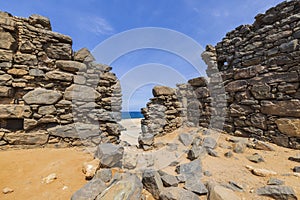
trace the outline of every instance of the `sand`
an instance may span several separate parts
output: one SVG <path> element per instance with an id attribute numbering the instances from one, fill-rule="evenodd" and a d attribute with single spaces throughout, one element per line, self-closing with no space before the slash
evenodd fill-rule
<path id="1" fill-rule="evenodd" d="M 82 163 L 92 159 L 91 155 L 83 152 L 81 149 L 50 149 L 47 148 L 43 149 L 18 150 L 0 151 L 0 187 L 1 191 L 0 195 L 0 199 L 7 200 L 28 200 L 26 199 L 35 200 L 45 199 L 62 200 L 70 199 L 72 194 L 86 183 L 84 175 L 81 170 L 82 170 Z M 52 173 L 56 173 L 57 177 L 58 178 L 51 183 L 47 184 L 42 183 L 42 179 Z M 3 195 L 2 189 L 6 187 L 12 188 L 15 192 Z"/>

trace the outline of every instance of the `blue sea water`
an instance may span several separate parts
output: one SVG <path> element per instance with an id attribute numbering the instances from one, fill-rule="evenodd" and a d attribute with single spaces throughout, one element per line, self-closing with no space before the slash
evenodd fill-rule
<path id="1" fill-rule="evenodd" d="M 139 118 L 144 118 L 144 117 L 141 112 L 137 111 L 125 111 L 127 112 L 122 112 L 122 119 L 126 119 Z"/>

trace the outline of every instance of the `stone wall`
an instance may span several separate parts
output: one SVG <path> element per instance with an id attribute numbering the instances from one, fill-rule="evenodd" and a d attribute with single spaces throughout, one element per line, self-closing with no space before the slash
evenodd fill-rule
<path id="1" fill-rule="evenodd" d="M 192 122 L 200 125 L 206 127 L 223 129 L 229 133 L 242 136 L 257 138 L 270 141 L 282 146 L 300 149 L 300 91 L 299 87 L 300 77 L 300 0 L 295 0 L 284 2 L 255 17 L 255 22 L 251 25 L 243 25 L 228 33 L 215 47 L 208 45 L 201 56 L 207 65 L 207 86 L 201 78 L 190 80 L 188 84 L 183 84 L 176 89 L 178 98 L 182 104 L 183 111 L 177 113 L 183 121 Z M 154 124 L 148 121 L 147 125 Z M 164 134 L 169 132 L 164 129 Z"/>
<path id="2" fill-rule="evenodd" d="M 33 15 L 28 18 L 15 17 L 7 13 L 0 12 L 0 146 L 5 147 L 12 145 L 21 145 L 71 146 L 81 145 L 87 143 L 96 145 L 102 141 L 107 142 L 116 142 L 120 133 L 120 128 L 117 122 L 121 119 L 121 90 L 119 82 L 109 66 L 96 63 L 93 57 L 86 48 L 73 53 L 72 46 L 72 39 L 68 36 L 51 31 L 51 25 L 49 19 L 38 15 Z"/>

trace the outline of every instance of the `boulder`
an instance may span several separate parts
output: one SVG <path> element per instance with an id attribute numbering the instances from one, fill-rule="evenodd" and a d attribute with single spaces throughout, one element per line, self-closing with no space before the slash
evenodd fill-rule
<path id="1" fill-rule="evenodd" d="M 300 137 L 300 119 L 295 119 L 283 118 L 279 118 L 281 119 L 277 119 L 275 122 L 280 132 L 288 136 L 295 137 Z"/>
<path id="2" fill-rule="evenodd" d="M 200 181 L 200 180 L 197 176 L 195 177 L 191 177 L 187 178 L 187 179 L 185 183 L 184 188 L 199 195 L 203 195 L 208 193 L 208 191 L 204 184 Z"/>
<path id="3" fill-rule="evenodd" d="M 163 95 L 168 96 L 173 95 L 175 94 L 175 90 L 169 87 L 163 86 L 155 86 L 152 91 L 154 97 L 157 97 Z"/>
<path id="4" fill-rule="evenodd" d="M 202 146 L 206 148 L 215 149 L 217 147 L 217 143 L 215 139 L 211 137 L 206 137 L 203 139 Z"/>
<path id="5" fill-rule="evenodd" d="M 179 182 L 177 178 L 175 178 L 177 177 L 169 174 L 166 174 L 161 177 L 161 178 L 164 186 L 167 187 L 172 187 L 170 186 L 174 187 L 177 187 Z"/>
<path id="6" fill-rule="evenodd" d="M 132 174 L 125 174 L 127 173 L 120 175 L 117 179 L 113 180 L 110 186 L 98 196 L 95 200 L 106 200 L 121 199 L 140 200 L 142 195 L 143 186 L 141 182 L 137 176 Z"/>
<path id="7" fill-rule="evenodd" d="M 112 179 L 112 171 L 113 170 L 104 168 L 99 170 L 98 170 L 95 175 L 95 178 L 100 179 L 104 182 L 107 183 Z"/>
<path id="8" fill-rule="evenodd" d="M 95 158 L 98 158 L 100 161 L 101 166 L 109 168 L 116 167 L 120 167 L 122 166 L 122 162 L 124 150 L 124 147 L 122 147 L 109 143 L 104 143 L 99 145 L 98 144 L 97 150 L 95 154 Z"/>
<path id="9" fill-rule="evenodd" d="M 107 187 L 104 182 L 100 179 L 96 178 L 94 178 L 86 184 L 72 195 L 71 200 L 95 200 L 97 196 L 99 196 L 103 191 L 107 189 Z"/>
<path id="10" fill-rule="evenodd" d="M 198 159 L 195 160 L 185 164 L 182 164 L 176 167 L 176 172 L 179 174 L 184 175 L 188 180 L 188 177 L 192 177 L 196 176 L 197 177 L 201 177 L 202 171 L 202 164 L 200 160 Z"/>
<path id="11" fill-rule="evenodd" d="M 297 197 L 293 189 L 294 188 L 292 188 L 288 186 L 274 185 L 269 185 L 271 186 L 267 186 L 259 188 L 256 191 L 257 194 L 262 196 L 266 196 L 279 200 L 297 200 Z"/>
<path id="12" fill-rule="evenodd" d="M 62 98 L 62 94 L 60 92 L 52 90 L 48 90 L 41 88 L 37 88 L 34 90 L 29 92 L 23 96 L 23 100 L 28 104 L 32 104 L 47 105 L 55 104 L 57 102 Z"/>
<path id="13" fill-rule="evenodd" d="M 164 188 L 161 192 L 159 196 L 159 199 L 162 200 L 199 200 L 199 197 L 195 194 L 194 193 L 178 187 L 167 187 L 169 188 Z"/>
<path id="14" fill-rule="evenodd" d="M 159 199 L 160 194 L 164 187 L 163 188 L 163 183 L 158 172 L 153 170 L 145 170 L 143 173 L 142 178 L 142 182 L 143 184 L 145 189 L 151 193 L 155 199 Z"/>
<path id="15" fill-rule="evenodd" d="M 219 185 L 212 183 L 208 183 L 208 186 L 209 194 L 207 199 L 210 200 L 240 200 L 240 198 L 231 190 L 220 185 Z"/>
<path id="16" fill-rule="evenodd" d="M 65 71 L 72 72 L 79 72 L 77 71 L 83 72 L 87 70 L 87 68 L 85 64 L 80 62 L 65 60 L 60 60 L 56 61 L 56 66 L 61 69 Z"/>

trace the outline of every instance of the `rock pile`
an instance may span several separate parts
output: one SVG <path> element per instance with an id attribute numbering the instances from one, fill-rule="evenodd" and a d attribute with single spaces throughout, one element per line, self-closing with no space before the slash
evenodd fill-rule
<path id="1" fill-rule="evenodd" d="M 74 53 L 72 49 L 72 39 L 68 36 L 51 31 L 51 25 L 48 18 L 37 15 L 33 15 L 28 18 L 15 17 L 7 13 L 0 12 L 0 118 L 0 145 L 26 145 L 37 146 L 41 145 L 54 146 L 76 146 L 85 143 L 96 145 L 102 141 L 107 142 L 116 142 L 120 133 L 119 125 L 121 105 L 121 91 L 119 82 L 109 66 L 97 64 L 89 51 L 84 48 Z"/>
<path id="2" fill-rule="evenodd" d="M 214 47 L 209 44 L 201 56 L 207 65 L 208 81 L 201 77 L 188 81 L 188 84 L 183 84 L 174 89 L 180 109 L 171 114 L 184 124 L 191 124 L 220 129 L 239 136 L 252 137 L 272 142 L 285 147 L 300 149 L 300 90 L 299 86 L 300 78 L 300 68 L 299 64 L 300 58 L 300 2 L 296 0 L 284 2 L 255 17 L 254 25 L 243 25 L 226 34 L 225 38 Z M 170 116 L 165 112 L 165 116 L 161 115 L 165 110 L 154 111 L 160 114 L 156 115 L 149 109 L 154 106 L 154 101 L 152 100 L 143 111 L 147 128 L 143 129 L 144 133 L 152 133 L 150 127 L 158 126 L 157 118 L 163 119 Z M 159 132 L 168 133 L 169 129 L 164 127 L 171 126 L 175 128 L 175 124 L 166 120 L 164 125 Z M 164 95 L 160 98 L 159 105 L 169 104 Z M 154 115 L 154 119 L 149 118 L 149 115 Z"/>

